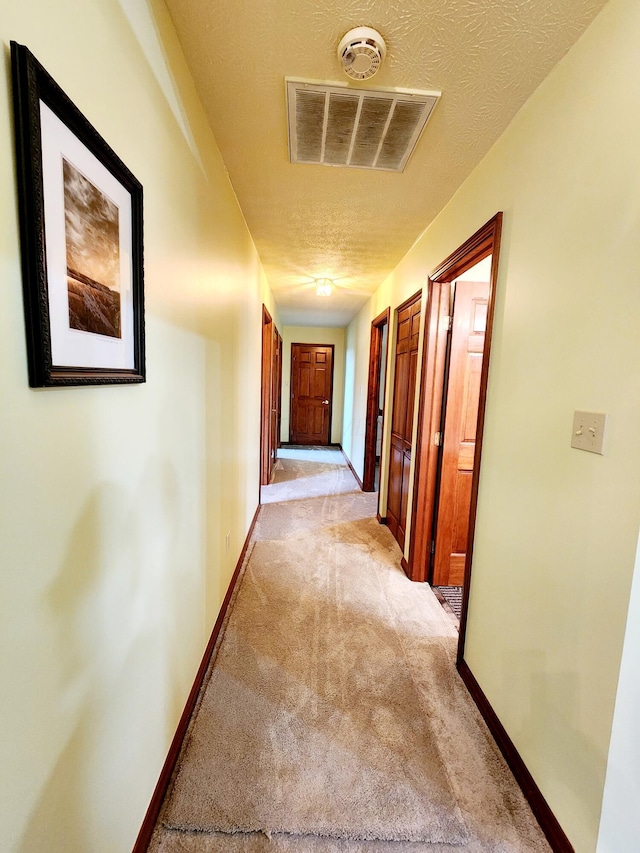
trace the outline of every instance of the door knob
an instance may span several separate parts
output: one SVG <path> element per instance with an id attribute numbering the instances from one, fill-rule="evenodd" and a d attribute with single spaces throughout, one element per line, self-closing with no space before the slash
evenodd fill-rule
<path id="1" fill-rule="evenodd" d="M 325 405 L 328 405 L 329 401 L 330 400 L 324 400 L 321 402 Z"/>

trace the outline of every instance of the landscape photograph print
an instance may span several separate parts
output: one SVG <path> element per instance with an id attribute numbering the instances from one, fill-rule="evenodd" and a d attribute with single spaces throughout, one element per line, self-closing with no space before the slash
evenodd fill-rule
<path id="1" fill-rule="evenodd" d="M 121 323 L 119 217 L 118 207 L 73 165 L 63 158 L 63 171 L 69 324 L 71 329 L 117 338 L 121 338 Z"/>
<path id="2" fill-rule="evenodd" d="M 121 159 L 25 45 L 12 41 L 11 48 L 17 191 L 19 213 L 28 380 L 32 388 L 142 383 L 146 381 L 144 305 L 143 187 Z"/>

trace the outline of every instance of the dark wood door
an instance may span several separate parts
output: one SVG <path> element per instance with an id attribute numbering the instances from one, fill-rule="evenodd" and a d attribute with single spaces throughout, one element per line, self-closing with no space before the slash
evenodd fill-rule
<path id="1" fill-rule="evenodd" d="M 274 324 L 272 324 L 271 359 L 271 385 L 270 408 L 270 465 L 272 472 L 277 458 L 278 438 L 278 411 L 279 405 L 278 400 L 280 393 L 280 351 L 279 342 L 280 336 Z"/>
<path id="2" fill-rule="evenodd" d="M 333 379 L 333 345 L 303 344 L 293 343 L 291 355 L 291 400 L 290 423 L 290 441 L 295 444 L 310 445 L 328 445 L 330 441 L 331 407 Z"/>
<path id="3" fill-rule="evenodd" d="M 380 452 L 378 448 L 378 443 L 382 438 L 383 425 L 387 355 L 390 309 L 388 308 L 373 320 L 371 327 L 368 386 L 365 434 L 365 447 L 363 473 L 363 491 L 372 491 L 377 490 L 376 479 L 376 466 Z"/>
<path id="4" fill-rule="evenodd" d="M 261 415 L 260 484 L 265 485 L 269 484 L 273 471 L 276 453 L 274 443 L 275 436 L 273 428 L 272 405 L 274 378 L 274 359 L 273 348 L 274 334 L 277 334 L 271 316 L 263 304 L 262 341 L 261 394 Z"/>
<path id="5" fill-rule="evenodd" d="M 394 383 L 387 505 L 387 525 L 404 551 L 405 541 L 410 469 L 411 465 L 413 421 L 416 382 L 421 302 L 421 294 L 418 294 L 398 309 L 396 323 L 395 374 Z"/>
<path id="6" fill-rule="evenodd" d="M 468 535 L 481 377 L 489 293 L 489 283 L 456 282 L 445 414 L 441 474 L 437 513 L 433 581 L 434 585 L 463 585 Z"/>
<path id="7" fill-rule="evenodd" d="M 281 335 L 276 330 L 277 338 L 277 357 L 276 400 L 275 404 L 276 408 L 276 428 L 275 445 L 277 449 L 281 446 L 281 420 L 282 398 L 282 369 L 283 343 Z"/>

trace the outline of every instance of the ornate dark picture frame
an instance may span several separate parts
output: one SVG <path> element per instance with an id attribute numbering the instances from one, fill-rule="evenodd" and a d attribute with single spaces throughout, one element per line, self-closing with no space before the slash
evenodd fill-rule
<path id="1" fill-rule="evenodd" d="M 25 46 L 11 42 L 22 270 L 29 376 L 30 387 L 136 383 L 145 382 L 145 352 L 143 262 L 143 191 L 140 183 Z"/>

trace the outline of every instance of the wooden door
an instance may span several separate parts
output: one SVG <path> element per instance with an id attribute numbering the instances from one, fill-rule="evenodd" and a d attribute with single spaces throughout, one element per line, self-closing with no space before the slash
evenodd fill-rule
<path id="1" fill-rule="evenodd" d="M 283 343 L 281 335 L 277 331 L 277 371 L 276 386 L 277 390 L 276 395 L 276 428 L 275 445 L 277 449 L 281 446 L 281 421 L 282 399 L 282 369 L 283 347 Z"/>
<path id="2" fill-rule="evenodd" d="M 417 368 L 421 297 L 420 293 L 398 308 L 396 323 L 395 374 L 394 382 L 387 504 L 387 524 L 403 550 L 405 542 L 410 469 L 411 465 L 413 421 Z"/>
<path id="3" fill-rule="evenodd" d="M 331 407 L 333 379 L 333 345 L 302 344 L 293 343 L 291 355 L 291 389 L 290 440 L 293 444 L 310 445 L 328 445 L 330 441 Z"/>
<path id="4" fill-rule="evenodd" d="M 272 405 L 274 378 L 273 368 L 274 364 L 273 345 L 275 326 L 269 313 L 263 304 L 262 341 L 261 396 L 261 424 L 260 439 L 261 443 L 260 456 L 260 484 L 265 485 L 269 484 L 274 468 L 276 454 L 274 444 L 275 435 L 273 430 Z"/>
<path id="5" fill-rule="evenodd" d="M 370 352 L 365 437 L 365 447 L 363 473 L 363 491 L 376 491 L 375 477 L 376 461 L 379 456 L 378 443 L 381 439 L 383 424 L 384 400 L 384 383 L 386 372 L 388 337 L 388 327 L 390 315 L 390 309 L 388 308 L 372 321 L 370 341 Z"/>
<path id="6" fill-rule="evenodd" d="M 273 470 L 277 458 L 278 438 L 278 399 L 280 392 L 280 351 L 279 342 L 280 336 L 274 324 L 272 324 L 271 361 L 271 383 L 270 406 L 270 439 L 269 443 L 270 463 L 271 470 Z"/>
<path id="7" fill-rule="evenodd" d="M 441 476 L 437 512 L 433 585 L 463 585 L 468 535 L 481 377 L 490 284 L 461 281 L 456 283 L 445 413 Z"/>

